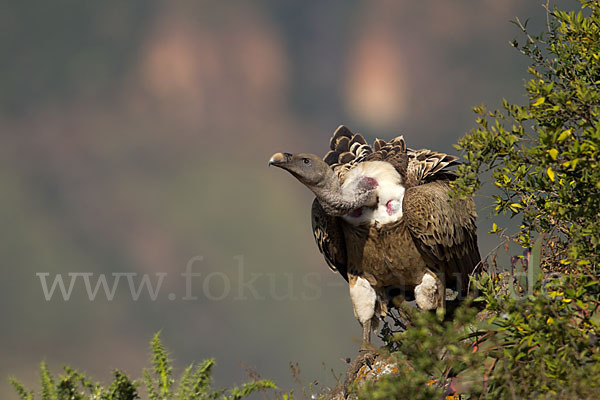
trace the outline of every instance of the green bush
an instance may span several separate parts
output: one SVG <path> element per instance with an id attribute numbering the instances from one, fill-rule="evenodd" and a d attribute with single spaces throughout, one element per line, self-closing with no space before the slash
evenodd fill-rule
<path id="1" fill-rule="evenodd" d="M 399 368 L 399 373 L 366 386 L 360 392 L 362 399 L 385 399 L 403 397 L 413 399 L 442 399 L 450 392 L 459 393 L 463 399 L 597 399 L 600 391 L 600 285 L 597 280 L 581 274 L 548 281 L 539 280 L 530 294 L 516 295 L 518 290 L 506 290 L 498 276 L 484 273 L 479 280 L 482 296 L 478 300 L 486 304 L 486 311 L 478 313 L 478 309 L 466 305 L 457 309 L 452 320 L 441 322 L 435 314 L 409 311 L 410 326 L 402 333 L 396 335 L 389 343 L 398 349 L 393 353 L 399 365 L 409 364 L 411 368 Z"/>
<path id="2" fill-rule="evenodd" d="M 275 389 L 275 384 L 270 380 L 255 380 L 245 384 L 240 388 L 214 390 L 211 386 L 211 374 L 215 363 L 214 359 L 207 359 L 197 366 L 191 365 L 186 368 L 181 376 L 177 381 L 173 376 L 171 361 L 160 340 L 159 333 L 151 340 L 152 364 L 151 370 L 143 370 L 143 381 L 150 400 L 200 400 L 211 399 L 234 400 L 242 399 L 254 392 L 266 389 Z M 98 383 L 94 383 L 77 371 L 68 367 L 64 368 L 65 373 L 55 378 L 48 370 L 46 364 L 42 363 L 40 368 L 41 382 L 40 399 L 45 400 L 132 400 L 140 398 L 138 391 L 140 383 L 131 379 L 121 371 L 115 371 L 113 380 L 108 387 L 103 387 Z M 34 392 L 27 389 L 16 380 L 11 378 L 11 383 L 22 400 L 34 400 Z"/>
<path id="3" fill-rule="evenodd" d="M 525 43 L 521 45 L 515 40 L 511 44 L 533 61 L 528 71 L 532 78 L 525 85 L 528 103 L 524 105 L 509 104 L 505 99 L 503 109 L 489 112 L 483 107 L 476 107 L 478 127 L 462 138 L 456 147 L 464 153 L 465 163 L 458 168 L 459 179 L 454 183 L 462 195 L 471 194 L 480 187 L 482 173 L 491 171 L 493 183 L 500 191 L 494 196 L 495 213 L 507 213 L 521 218 L 520 232 L 510 236 L 525 248 L 531 247 L 532 236 L 543 232 L 546 236 L 545 258 L 547 267 L 597 265 L 600 259 L 600 128 L 600 6 L 598 1 L 581 1 L 584 10 L 580 12 L 549 11 L 548 33 L 537 36 L 530 35 L 522 23 L 515 21 L 525 34 Z M 495 224 L 492 232 L 503 232 Z"/>

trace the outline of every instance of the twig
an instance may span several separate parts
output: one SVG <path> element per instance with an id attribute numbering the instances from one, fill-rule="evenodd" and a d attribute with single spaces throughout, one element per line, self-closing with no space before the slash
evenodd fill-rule
<path id="1" fill-rule="evenodd" d="M 472 275 L 476 272 L 479 267 L 483 266 L 484 262 L 483 261 L 488 259 L 500 246 L 507 243 L 508 239 L 505 239 L 505 240 L 501 242 L 494 248 L 484 257 L 478 262 L 471 273 Z M 471 291 L 470 290 L 471 281 L 469 279 L 469 282 L 467 286 L 467 292 Z"/>
<path id="2" fill-rule="evenodd" d="M 551 32 L 550 19 L 549 0 L 546 0 L 544 7 L 546 11 L 546 19 L 547 29 L 550 34 Z"/>
<path id="3" fill-rule="evenodd" d="M 535 40 L 530 36 L 525 27 L 521 22 L 518 17 L 515 17 L 515 21 L 516 21 L 519 27 L 522 31 L 524 33 L 525 33 L 530 43 L 533 44 L 535 43 Z"/>

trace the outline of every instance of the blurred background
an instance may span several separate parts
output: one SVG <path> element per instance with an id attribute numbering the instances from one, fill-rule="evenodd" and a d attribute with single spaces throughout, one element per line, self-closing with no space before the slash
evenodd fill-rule
<path id="1" fill-rule="evenodd" d="M 514 38 L 524 40 L 510 20 L 531 18 L 532 32 L 541 32 L 547 19 L 540 1 L 302 1 L 164 1 L 144 0 L 88 2 L 56 1 L 0 1 L 0 246 L 2 265 L 0 284 L 0 398 L 16 398 L 5 379 L 10 375 L 38 388 L 37 367 L 45 359 L 54 372 L 67 363 L 106 382 L 112 368 L 121 368 L 138 378 L 149 357 L 148 342 L 157 330 L 174 358 L 177 371 L 191 362 L 215 356 L 217 387 L 244 382 L 246 365 L 288 390 L 294 386 L 288 363 L 298 361 L 304 382 L 319 381 L 319 387 L 334 383 L 329 370 L 344 371 L 344 358 L 355 356 L 360 333 L 343 279 L 328 270 L 313 241 L 310 224 L 311 193 L 283 171 L 266 167 L 269 156 L 276 151 L 326 153 L 330 134 L 341 122 L 371 140 L 404 134 L 409 147 L 454 152 L 452 145 L 475 125 L 471 107 L 484 103 L 496 108 L 503 97 L 520 102 L 528 61 L 507 43 Z M 80 275 L 67 302 L 58 291 L 46 301 L 38 273 L 48 273 L 48 285 L 61 273 L 68 289 L 71 273 L 90 273 L 92 286 L 103 273 L 111 286 L 116 273 L 135 274 L 137 286 L 146 273 L 154 285 L 166 273 L 154 301 L 145 289 L 135 301 L 123 276 L 110 301 L 101 289 L 91 301 Z M 480 247 L 483 255 L 495 246 L 486 210 L 480 210 Z M 194 274 L 191 300 L 182 275 L 191 259 Z M 574 2 L 559 2 L 563 8 Z"/>

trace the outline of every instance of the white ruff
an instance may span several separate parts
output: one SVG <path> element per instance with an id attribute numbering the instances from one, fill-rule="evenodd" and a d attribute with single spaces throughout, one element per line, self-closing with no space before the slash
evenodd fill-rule
<path id="1" fill-rule="evenodd" d="M 372 318 L 375 313 L 376 293 L 368 281 L 362 277 L 358 277 L 354 286 L 350 286 L 350 294 L 353 305 L 355 315 L 361 324 L 363 324 Z"/>
<path id="2" fill-rule="evenodd" d="M 341 191 L 352 190 L 362 178 L 367 177 L 373 178 L 378 182 L 378 186 L 376 190 L 378 201 L 374 209 L 370 207 L 363 207 L 361 216 L 356 217 L 348 215 L 342 216 L 346 221 L 354 225 L 359 225 L 366 224 L 373 225 L 377 223 L 382 225 L 398 221 L 402 216 L 402 203 L 405 191 L 400 175 L 390 163 L 381 161 L 371 161 L 359 163 L 347 173 Z M 387 208 L 390 200 L 395 207 L 396 211 L 390 215 Z"/>

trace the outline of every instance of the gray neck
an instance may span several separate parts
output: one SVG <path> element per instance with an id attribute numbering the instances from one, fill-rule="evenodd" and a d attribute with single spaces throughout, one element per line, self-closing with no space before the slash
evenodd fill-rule
<path id="1" fill-rule="evenodd" d="M 350 188 L 347 190 L 343 190 L 338 180 L 333 171 L 329 170 L 328 178 L 316 185 L 308 186 L 311 191 L 315 194 L 321 205 L 326 213 L 332 216 L 343 216 L 373 201 L 374 191 L 360 188 Z"/>

